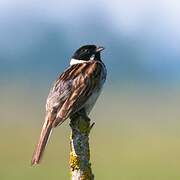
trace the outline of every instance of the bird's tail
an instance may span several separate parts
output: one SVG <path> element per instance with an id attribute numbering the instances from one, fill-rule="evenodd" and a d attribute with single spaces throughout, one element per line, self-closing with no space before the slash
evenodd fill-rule
<path id="1" fill-rule="evenodd" d="M 47 120 L 46 120 L 43 126 L 40 136 L 38 143 L 36 147 L 32 158 L 31 165 L 34 165 L 39 164 L 40 161 L 42 157 L 46 145 L 50 135 L 52 131 L 52 123 Z"/>

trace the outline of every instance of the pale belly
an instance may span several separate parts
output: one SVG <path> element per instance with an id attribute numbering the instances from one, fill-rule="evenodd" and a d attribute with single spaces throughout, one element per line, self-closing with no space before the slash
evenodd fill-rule
<path id="1" fill-rule="evenodd" d="M 84 108 L 85 106 L 85 110 L 88 116 L 89 112 L 90 113 L 98 98 L 101 92 L 101 88 L 100 90 L 95 91 L 91 97 L 89 98 L 87 102 L 86 101 Z"/>

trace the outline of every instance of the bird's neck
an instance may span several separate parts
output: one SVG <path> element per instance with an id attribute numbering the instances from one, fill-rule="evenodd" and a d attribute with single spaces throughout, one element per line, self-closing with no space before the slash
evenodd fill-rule
<path id="1" fill-rule="evenodd" d="M 73 58 L 72 58 L 70 62 L 70 65 L 78 64 L 87 62 L 90 60 L 86 61 L 88 60 L 81 60 Z M 101 59 L 100 53 L 96 53 L 93 59 L 92 60 L 98 61 L 102 62 Z"/>
<path id="2" fill-rule="evenodd" d="M 78 64 L 83 63 L 88 61 L 83 60 L 80 60 L 72 58 L 70 62 L 70 65 Z"/>

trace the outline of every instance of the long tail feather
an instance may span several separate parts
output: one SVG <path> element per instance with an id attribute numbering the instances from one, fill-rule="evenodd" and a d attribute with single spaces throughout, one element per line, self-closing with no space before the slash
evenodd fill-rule
<path id="1" fill-rule="evenodd" d="M 36 147 L 32 158 L 31 165 L 34 165 L 39 164 L 40 161 L 42 157 L 46 145 L 50 135 L 52 131 L 52 123 L 47 121 L 45 121 L 45 122 L 42 129 L 38 143 Z"/>

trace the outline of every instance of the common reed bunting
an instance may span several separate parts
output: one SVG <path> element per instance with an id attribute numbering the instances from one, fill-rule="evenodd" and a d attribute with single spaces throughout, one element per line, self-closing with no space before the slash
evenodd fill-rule
<path id="1" fill-rule="evenodd" d="M 50 135 L 53 129 L 54 128 L 62 124 L 67 118 L 71 118 L 75 115 L 79 114 L 87 118 L 95 103 L 102 89 L 102 87 L 106 79 L 106 68 L 104 64 L 101 59 L 100 52 L 105 49 L 102 47 L 98 47 L 94 45 L 86 45 L 79 48 L 74 54 L 70 62 L 70 67 L 65 70 L 58 78 L 51 89 L 49 94 L 47 98 L 46 107 L 46 112 L 45 121 L 43 125 L 39 140 L 34 152 L 33 157 L 31 163 L 32 165 L 40 163 L 41 158 Z"/>

